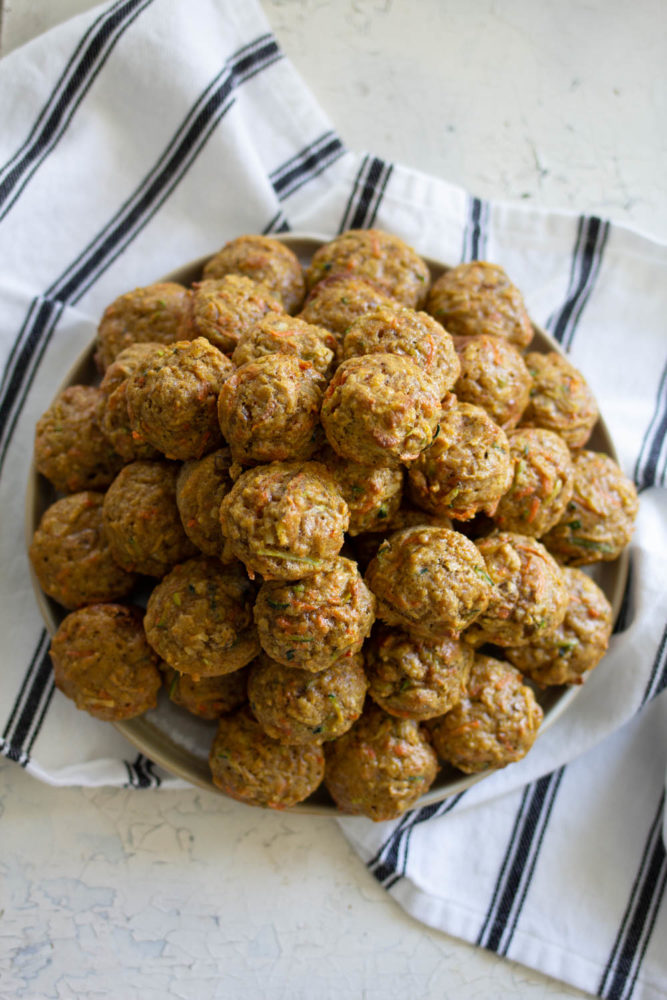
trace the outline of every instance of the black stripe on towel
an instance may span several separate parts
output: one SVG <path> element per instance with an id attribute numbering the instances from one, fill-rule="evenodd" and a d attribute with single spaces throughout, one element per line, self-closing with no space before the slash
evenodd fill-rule
<path id="1" fill-rule="evenodd" d="M 665 805 L 665 796 L 663 791 L 644 846 L 639 866 L 621 924 L 598 989 L 598 995 L 608 1000 L 630 1000 L 644 955 L 648 946 L 664 894 L 667 877 L 667 863 L 664 844 L 662 840 L 662 824 Z"/>
<path id="2" fill-rule="evenodd" d="M 50 641 L 46 631 L 42 630 L 34 653 L 4 730 L 2 738 L 2 751 L 8 758 L 25 766 L 29 759 L 28 752 L 37 737 L 41 724 L 53 694 L 53 680 L 51 660 L 49 654 Z"/>
<path id="3" fill-rule="evenodd" d="M 518 922 L 525 898 L 530 886 L 544 836 L 565 769 L 564 766 L 528 786 L 524 791 L 519 808 L 487 913 L 476 943 L 499 954 L 506 954 Z"/>
<path id="4" fill-rule="evenodd" d="M 24 143 L 0 172 L 0 220 L 7 214 L 39 167 L 43 163 L 66 130 L 86 94 L 102 68 L 117 41 L 138 16 L 154 0 L 121 0 L 97 18 L 89 27 L 79 42 Z"/>
<path id="5" fill-rule="evenodd" d="M 333 131 L 329 130 L 279 167 L 271 174 L 269 178 L 280 201 L 284 200 L 309 181 L 321 173 L 344 153 L 344 148 L 340 139 Z"/>
<path id="6" fill-rule="evenodd" d="M 232 103 L 232 92 L 240 84 L 281 57 L 275 40 L 265 35 L 239 51 L 204 91 L 153 168 L 134 193 L 98 235 L 45 293 L 39 310 L 32 304 L 29 311 L 33 321 L 25 323 L 9 364 L 4 395 L 0 403 L 1 467 L 15 426 L 36 370 L 51 337 L 63 303 L 75 303 L 99 277 L 153 217 L 184 175 Z"/>
<path id="7" fill-rule="evenodd" d="M 486 249 L 488 236 L 489 208 L 488 202 L 476 197 L 468 196 L 468 216 L 463 235 L 463 241 L 461 261 L 471 261 L 483 259 L 486 255 Z"/>
<path id="8" fill-rule="evenodd" d="M 272 218 L 262 230 L 262 235 L 269 235 L 273 233 L 290 231 L 289 224 L 281 209 Z"/>
<path id="9" fill-rule="evenodd" d="M 641 703 L 641 707 L 660 693 L 667 687 L 667 626 L 666 624 L 654 660 L 650 676 Z"/>
<path id="10" fill-rule="evenodd" d="M 547 320 L 547 329 L 566 350 L 570 349 L 581 314 L 589 299 L 599 273 L 610 229 L 609 223 L 594 216 L 588 217 L 581 216 L 579 220 L 566 299 L 562 306 Z"/>
<path id="11" fill-rule="evenodd" d="M 664 467 L 667 449 L 665 447 L 667 440 L 667 364 L 665 364 L 659 386 L 653 415 L 642 442 L 634 472 L 634 479 L 640 490 L 657 485 L 665 485 L 666 480 Z"/>
<path id="12" fill-rule="evenodd" d="M 161 785 L 161 780 L 154 770 L 155 765 L 152 761 L 140 753 L 132 763 L 124 761 L 128 776 L 128 780 L 125 787 L 129 786 L 140 789 L 153 788 L 157 788 Z"/>
<path id="13" fill-rule="evenodd" d="M 382 198 L 393 169 L 392 165 L 378 158 L 366 156 L 363 160 L 353 186 L 340 227 L 339 233 L 349 229 L 369 228 L 374 224 Z"/>
<path id="14" fill-rule="evenodd" d="M 463 792 L 442 802 L 433 804 L 406 813 L 390 835 L 383 843 L 367 866 L 377 880 L 387 889 L 391 888 L 406 871 L 410 835 L 415 826 L 437 816 L 443 815 L 453 809 L 465 793 Z"/>

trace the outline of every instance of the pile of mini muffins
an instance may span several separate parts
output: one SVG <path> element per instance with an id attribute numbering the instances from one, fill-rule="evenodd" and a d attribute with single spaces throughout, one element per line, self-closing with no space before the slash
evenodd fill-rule
<path id="1" fill-rule="evenodd" d="M 340 810 L 381 820 L 398 816 L 430 788 L 442 761 L 470 774 L 504 766 L 529 752 L 543 720 L 535 689 L 581 683 L 607 649 L 613 618 L 606 596 L 579 566 L 617 558 L 630 539 L 637 510 L 636 489 L 609 456 L 584 449 L 599 414 L 582 375 L 561 354 L 526 351 L 534 333 L 521 294 L 498 265 L 477 261 L 453 267 L 433 282 L 427 264 L 399 238 L 377 230 L 351 230 L 317 248 L 306 271 L 286 244 L 267 236 L 242 236 L 224 245 L 191 288 L 167 281 L 125 293 L 105 310 L 98 331 L 96 357 L 102 384 L 69 386 L 36 424 L 35 467 L 62 496 L 47 509 L 34 535 L 29 557 L 43 591 L 68 610 L 50 646 L 56 685 L 82 709 L 103 720 L 129 719 L 155 707 L 161 686 L 182 709 L 219 723 L 209 757 L 213 782 L 225 793 L 250 804 L 284 809 L 304 800 L 323 782 Z M 135 599 L 148 582 L 151 588 L 145 609 Z"/>

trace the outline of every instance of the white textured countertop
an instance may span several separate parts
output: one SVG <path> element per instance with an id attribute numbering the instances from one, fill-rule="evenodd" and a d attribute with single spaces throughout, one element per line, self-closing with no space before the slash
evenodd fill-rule
<path id="1" fill-rule="evenodd" d="M 332 820 L 264 813 L 197 790 L 175 792 L 55 789 L 40 785 L 14 764 L 0 763 L 0 1000 L 94 998 L 161 1000 L 347 998 L 487 1000 L 584 996 L 534 972 L 423 927 L 406 916 L 358 862 Z M 278 39 L 352 149 L 365 149 L 455 181 L 481 195 L 602 214 L 666 239 L 667 93 L 663 64 L 666 14 L 662 0 L 561 0 L 476 0 L 261 0 Z M 3 0 L 1 30 L 2 54 L 61 20 L 94 5 L 87 0 Z"/>

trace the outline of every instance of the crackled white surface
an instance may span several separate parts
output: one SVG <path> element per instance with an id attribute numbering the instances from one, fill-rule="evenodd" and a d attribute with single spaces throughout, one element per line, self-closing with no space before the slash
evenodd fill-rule
<path id="1" fill-rule="evenodd" d="M 265 814 L 206 793 L 54 789 L 39 784 L 13 764 L 0 764 L 0 1000 L 135 999 L 326 1000 L 330 998 L 483 1000 L 567 998 L 584 994 L 424 927 L 406 916 L 357 861 L 332 820 Z M 539 3 L 531 0 L 261 0 L 278 39 L 351 148 L 368 150 L 459 182 L 479 194 L 607 215 L 666 238 L 667 202 L 663 196 L 667 162 L 667 92 L 663 67 L 664 7 L 660 0 L 598 0 Z M 94 5 L 86 0 L 3 0 L 1 41 L 3 54 L 61 20 Z"/>

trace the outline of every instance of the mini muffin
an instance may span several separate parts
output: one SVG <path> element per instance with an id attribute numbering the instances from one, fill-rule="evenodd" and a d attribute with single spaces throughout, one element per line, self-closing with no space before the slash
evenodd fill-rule
<path id="1" fill-rule="evenodd" d="M 229 274 L 245 276 L 265 286 L 277 298 L 281 301 L 286 311 L 291 313 L 296 311 L 302 303 L 305 292 L 305 283 L 302 267 L 295 253 L 288 247 L 277 239 L 262 235 L 242 235 L 226 243 L 204 266 L 204 278 L 209 279 L 219 279 Z"/>
<path id="2" fill-rule="evenodd" d="M 392 519 L 396 516 L 402 499 L 403 471 L 400 467 L 379 466 L 369 465 L 341 458 L 333 449 L 327 446 L 318 453 L 318 459 L 323 462 L 333 475 L 350 511 L 350 519 L 348 532 L 352 537 L 364 532 L 387 532 Z"/>
<path id="3" fill-rule="evenodd" d="M 278 809 L 289 808 L 309 797 L 321 783 L 324 772 L 324 756 L 321 746 L 315 743 L 306 746 L 281 744 L 266 734 L 247 708 L 241 708 L 236 714 L 221 718 L 209 757 L 213 783 L 226 794 L 247 804 Z"/>
<path id="4" fill-rule="evenodd" d="M 479 540 L 476 544 L 485 561 L 487 572 L 493 587 L 488 607 L 466 633 L 465 639 L 475 645 L 487 642 L 506 647 L 517 646 L 533 642 L 554 632 L 563 620 L 568 602 L 568 594 L 562 569 L 542 544 L 533 538 L 508 532 L 498 532 Z"/>
<path id="5" fill-rule="evenodd" d="M 272 354 L 239 367 L 226 381 L 222 387 L 218 398 L 218 416 L 223 435 L 229 444 L 235 461 L 243 465 L 310 458 L 321 441 L 319 418 L 324 380 L 312 365 L 296 357 L 280 354 Z"/>
<path id="6" fill-rule="evenodd" d="M 425 309 L 454 336 L 492 335 L 508 340 L 520 348 L 525 348 L 532 340 L 533 330 L 521 293 L 510 281 L 502 267 L 484 261 L 474 261 L 461 264 L 448 270 L 433 283 Z"/>
<path id="7" fill-rule="evenodd" d="M 581 448 L 586 444 L 599 415 L 595 399 L 583 376 L 566 358 L 556 352 L 542 353 L 526 353 L 525 360 L 532 382 L 529 401 L 522 419 L 522 424 L 534 427 L 541 427 L 558 433 L 571 449 Z"/>
<path id="8" fill-rule="evenodd" d="M 531 377 L 523 357 L 511 342 L 495 336 L 481 335 L 472 337 L 456 337 L 455 342 L 462 370 L 453 390 L 461 402 L 465 402 L 482 407 L 497 424 L 507 431 L 518 424 L 527 406 L 531 387 Z"/>
<path id="9" fill-rule="evenodd" d="M 412 633 L 430 638 L 457 637 L 486 609 L 492 594 L 492 585 L 482 557 L 474 544 L 458 532 L 436 527 L 417 526 L 396 532 L 383 542 L 367 570 L 365 579 L 378 600 L 377 615 L 385 623 L 407 629 Z"/>
<path id="10" fill-rule="evenodd" d="M 520 671 L 540 686 L 583 683 L 585 677 L 600 661 L 607 649 L 612 630 L 612 609 L 600 588 L 582 570 L 565 568 L 564 575 L 569 599 L 564 620 L 551 635 L 524 646 L 506 649 L 506 656 Z"/>
<path id="11" fill-rule="evenodd" d="M 474 655 L 470 645 L 451 638 L 425 639 L 397 629 L 378 628 L 364 650 L 366 669 L 370 684 L 369 694 L 385 711 L 398 717 L 425 720 L 441 715 L 450 710 L 462 697 Z"/>
<path id="12" fill-rule="evenodd" d="M 460 372 L 460 363 L 451 337 L 442 326 L 426 313 L 396 306 L 382 308 L 365 314 L 354 321 L 345 334 L 343 352 L 344 359 L 371 354 L 396 354 L 410 357 L 432 380 L 438 387 L 441 397 L 454 387 Z"/>
<path id="13" fill-rule="evenodd" d="M 270 312 L 284 313 L 282 303 L 264 286 L 243 275 L 229 274 L 219 279 L 206 279 L 193 285 L 192 325 L 194 335 L 203 337 L 225 354 L 231 355 L 242 335 Z"/>
<path id="14" fill-rule="evenodd" d="M 443 403 L 439 432 L 432 444 L 422 452 L 409 469 L 409 491 L 412 502 L 433 513 L 448 516 L 458 520 L 469 520 L 479 513 L 493 514 L 501 497 L 511 484 L 511 469 L 509 444 L 505 434 L 480 407 L 465 403 L 458 404 L 455 396 L 450 396 Z"/>
<path id="15" fill-rule="evenodd" d="M 189 339 L 190 331 L 191 292 L 182 285 L 171 282 L 162 282 L 133 290 L 119 297 L 105 309 L 98 329 L 96 361 L 103 372 L 124 349 L 135 343 L 150 342 L 169 344 L 180 340 Z"/>
<path id="16" fill-rule="evenodd" d="M 94 604 L 74 611 L 62 621 L 52 641 L 50 650 L 56 687 L 79 707 L 100 720 L 115 721 L 133 718 L 155 707 L 161 682 L 157 656 L 145 639 L 141 609 L 113 604 Z"/>
<path id="17" fill-rule="evenodd" d="M 370 281 L 381 291 L 411 308 L 419 308 L 425 303 L 430 283 L 430 274 L 426 263 L 399 237 L 374 229 L 364 230 L 348 230 L 317 249 L 306 272 L 307 288 L 311 288 L 324 278 L 339 273 Z"/>
<path id="18" fill-rule="evenodd" d="M 326 745 L 325 785 L 339 808 L 344 812 L 355 815 L 364 815 L 375 821 L 394 819 L 414 805 L 419 797 L 428 791 L 438 771 L 437 758 L 426 735 L 414 720 L 400 719 L 386 713 L 378 706 L 370 704 L 358 722 L 340 738 Z"/>
<path id="19" fill-rule="evenodd" d="M 383 532 L 373 532 L 363 533 L 354 537 L 353 542 L 353 549 L 360 569 L 364 570 L 377 553 L 382 543 L 390 534 L 405 527 L 412 527 L 420 525 L 442 527 L 450 529 L 454 526 L 449 518 L 431 514 L 417 508 L 402 505 L 393 516 Z"/>
<path id="20" fill-rule="evenodd" d="M 160 578 L 175 564 L 196 554 L 197 550 L 184 532 L 176 502 L 176 481 L 179 469 L 175 463 L 160 462 L 135 462 L 123 467 L 104 497 L 103 510 L 104 530 L 112 555 L 116 562 L 126 570 Z"/>
<path id="21" fill-rule="evenodd" d="M 176 500 L 183 527 L 188 538 L 206 555 L 215 556 L 224 564 L 233 561 L 234 557 L 222 533 L 220 521 L 220 504 L 233 485 L 230 473 L 232 458 L 229 448 L 223 448 L 210 453 L 203 458 L 185 462 L 179 471 L 176 486 Z"/>
<path id="22" fill-rule="evenodd" d="M 501 499 L 495 513 L 495 520 L 499 528 L 535 537 L 541 537 L 560 520 L 572 495 L 574 471 L 569 450 L 564 441 L 553 432 L 541 429 L 521 428 L 510 433 L 509 438 L 513 475 L 510 488 Z"/>
<path id="23" fill-rule="evenodd" d="M 543 542 L 561 562 L 575 566 L 616 559 L 631 539 L 638 510 L 638 499 L 635 485 L 607 454 L 581 450 L 573 454 L 574 475 L 572 496 L 559 523 L 543 537 Z"/>
<path id="24" fill-rule="evenodd" d="M 33 537 L 29 552 L 31 562 L 41 588 L 49 596 L 68 609 L 73 610 L 84 605 L 119 600 L 129 593 L 135 583 L 135 576 L 121 568 L 113 559 L 104 533 L 102 512 L 103 495 L 95 492 L 82 492 L 62 498 L 48 508 L 42 517 Z"/>
<path id="25" fill-rule="evenodd" d="M 389 353 L 350 358 L 340 366 L 325 393 L 321 411 L 321 419 L 328 441 L 338 454 L 355 462 L 384 466 L 413 461 L 433 441 L 441 411 L 439 391 L 429 377 L 409 358 Z"/>
<path id="26" fill-rule="evenodd" d="M 334 335 L 323 327 L 308 323 L 301 319 L 278 313 L 269 313 L 241 336 L 233 352 L 232 361 L 237 367 L 273 354 L 289 355 L 310 363 L 327 380 L 333 372 L 339 350 L 339 344 Z"/>
<path id="27" fill-rule="evenodd" d="M 393 308 L 397 305 L 396 300 L 385 294 L 376 286 L 358 277 L 336 274 L 322 280 L 312 288 L 299 315 L 300 319 L 331 331 L 337 338 L 341 355 L 344 335 L 355 319 L 371 311 L 385 307 Z"/>
<path id="28" fill-rule="evenodd" d="M 418 509 L 402 506 L 392 518 L 385 531 L 381 532 L 363 533 L 354 537 L 352 544 L 354 555 L 361 571 L 364 572 L 385 540 L 396 531 L 406 527 L 426 526 L 441 527 L 452 529 L 452 522 L 449 518 L 437 516 Z"/>
<path id="29" fill-rule="evenodd" d="M 161 454 L 151 445 L 142 441 L 133 433 L 127 409 L 127 386 L 129 378 L 146 365 L 151 356 L 162 348 L 160 344 L 140 342 L 125 348 L 108 367 L 100 386 L 105 398 L 100 425 L 106 438 L 125 461 L 159 458 Z"/>
<path id="30" fill-rule="evenodd" d="M 34 445 L 34 457 L 37 470 L 48 479 L 59 492 L 67 493 L 106 489 L 123 465 L 123 459 L 114 449 L 103 433 L 100 426 L 105 399 L 101 389 L 92 386 L 74 385 L 61 392 L 37 422 Z"/>
<path id="31" fill-rule="evenodd" d="M 355 562 L 339 556 L 330 569 L 294 582 L 265 582 L 260 588 L 254 610 L 254 617 L 262 647 L 274 660 L 285 665 L 315 672 L 323 670 L 344 655 L 358 652 L 371 629 L 375 615 L 375 599 L 361 577 Z"/>
<path id="32" fill-rule="evenodd" d="M 208 720 L 213 720 L 232 713 L 242 706 L 247 701 L 247 690 L 248 668 L 243 668 L 224 675 L 195 679 L 192 675 L 181 673 L 167 666 L 165 672 L 165 687 L 172 702 L 199 717 Z"/>
<path id="33" fill-rule="evenodd" d="M 492 768 L 501 768 L 524 757 L 531 748 L 537 736 L 544 715 L 531 689 L 523 685 L 520 672 L 508 663 L 490 657 L 476 654 L 465 693 L 460 702 L 445 715 L 426 724 L 438 756 L 465 773 L 472 774 Z"/>
<path id="34" fill-rule="evenodd" d="M 184 461 L 197 458 L 221 445 L 222 441 L 217 416 L 217 397 L 225 381 L 233 370 L 232 362 L 201 336 L 194 340 L 179 342 L 155 352 L 129 380 L 126 393 L 129 418 L 135 439 L 152 445 L 168 458 Z"/>
<path id="35" fill-rule="evenodd" d="M 259 573 L 266 579 L 291 580 L 313 575 L 319 571 L 331 569 L 342 547 L 349 520 L 349 511 L 333 477 L 323 465 L 315 462 L 276 462 L 248 470 L 238 478 L 229 494 L 223 500 L 220 512 L 222 530 L 235 556 L 244 562 L 250 574 Z"/>
<path id="36" fill-rule="evenodd" d="M 315 674 L 311 671 L 285 666 L 263 655 L 252 666 L 248 686 L 248 695 L 252 711 L 266 733 L 281 743 L 299 745 L 320 744 L 337 738 L 349 729 L 362 713 L 368 684 L 364 671 L 362 657 L 357 654 L 343 656 Z"/>
<path id="37" fill-rule="evenodd" d="M 181 673 L 192 675 L 195 679 L 218 676 L 239 670 L 252 660 L 260 650 L 252 615 L 254 589 L 240 565 L 222 566 L 216 559 L 200 556 L 176 566 L 155 588 L 148 601 L 145 620 L 146 635 L 153 648 L 168 664 Z"/>

